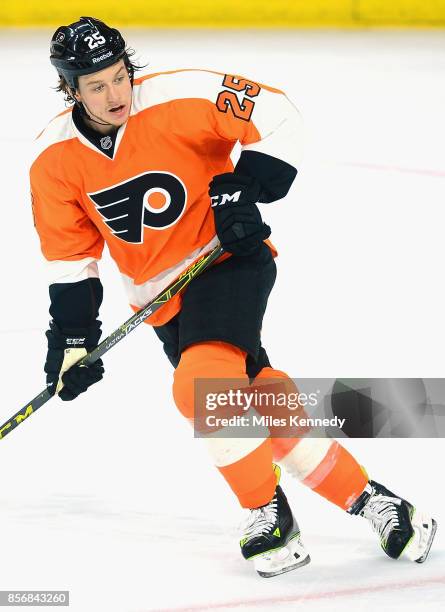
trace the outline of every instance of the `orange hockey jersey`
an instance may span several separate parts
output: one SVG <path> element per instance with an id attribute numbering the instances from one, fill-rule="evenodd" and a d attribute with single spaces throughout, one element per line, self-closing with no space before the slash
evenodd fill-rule
<path id="1" fill-rule="evenodd" d="M 78 130 L 69 109 L 53 119 L 36 141 L 30 173 L 34 215 L 43 254 L 48 263 L 51 283 L 71 283 L 98 276 L 97 264 L 105 242 L 121 273 L 132 307 L 140 308 L 153 298 L 195 259 L 217 243 L 207 186 L 215 175 L 233 170 L 230 154 L 238 141 L 243 150 L 258 151 L 298 167 L 302 137 L 299 113 L 283 92 L 239 77 L 201 70 L 182 70 L 149 75 L 135 80 L 131 113 L 127 123 L 118 130 L 112 158 L 105 154 Z M 177 301 L 168 308 L 162 308 L 149 320 L 156 326 L 165 322 L 181 307 Z"/>

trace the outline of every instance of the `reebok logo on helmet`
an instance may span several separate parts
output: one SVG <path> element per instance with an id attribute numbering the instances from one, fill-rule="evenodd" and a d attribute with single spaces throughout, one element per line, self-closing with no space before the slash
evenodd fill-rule
<path id="1" fill-rule="evenodd" d="M 106 53 L 105 53 L 98 57 L 93 57 L 92 60 L 93 63 L 97 63 L 113 55 L 113 53 L 114 52 L 110 51 Z"/>

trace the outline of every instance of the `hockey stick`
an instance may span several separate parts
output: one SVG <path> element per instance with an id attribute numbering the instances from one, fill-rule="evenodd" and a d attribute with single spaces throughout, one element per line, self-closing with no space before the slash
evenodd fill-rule
<path id="1" fill-rule="evenodd" d="M 223 252 L 223 248 L 219 245 L 196 261 L 154 299 L 131 317 L 127 321 L 101 342 L 98 346 L 79 361 L 78 365 L 90 365 L 101 357 L 162 306 L 189 284 L 193 278 L 200 274 L 216 261 Z M 0 439 L 3 438 L 43 405 L 53 396 L 45 389 L 0 427 Z"/>

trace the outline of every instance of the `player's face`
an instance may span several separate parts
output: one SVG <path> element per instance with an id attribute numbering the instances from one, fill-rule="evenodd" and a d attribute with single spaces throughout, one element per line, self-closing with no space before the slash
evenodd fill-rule
<path id="1" fill-rule="evenodd" d="M 116 127 L 123 125 L 127 120 L 130 112 L 132 95 L 132 89 L 130 79 L 123 60 L 105 69 L 95 73 L 79 77 L 76 98 L 83 103 L 88 115 L 95 119 Z M 105 132 L 111 128 L 94 123 L 94 129 Z"/>

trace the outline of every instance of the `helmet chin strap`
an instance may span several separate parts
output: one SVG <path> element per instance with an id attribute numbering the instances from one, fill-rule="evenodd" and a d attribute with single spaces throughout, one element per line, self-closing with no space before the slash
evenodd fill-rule
<path id="1" fill-rule="evenodd" d="M 77 105 L 78 104 L 83 115 L 89 120 L 100 125 L 107 126 L 116 127 L 112 124 L 107 122 L 98 121 L 97 119 L 93 118 L 94 116 L 84 102 L 77 101 Z"/>

